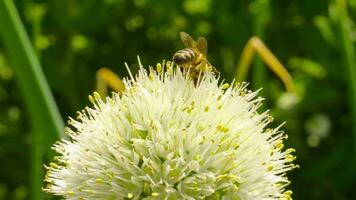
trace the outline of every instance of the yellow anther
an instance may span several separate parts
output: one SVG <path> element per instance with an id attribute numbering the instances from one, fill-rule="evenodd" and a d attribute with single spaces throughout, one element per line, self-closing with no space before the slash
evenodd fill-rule
<path id="1" fill-rule="evenodd" d="M 229 128 L 225 127 L 221 125 L 218 125 L 217 128 L 218 131 L 225 133 L 229 131 Z"/>
<path id="2" fill-rule="evenodd" d="M 53 162 L 52 161 L 49 165 L 54 168 L 57 168 L 59 166 L 55 163 Z"/>
<path id="3" fill-rule="evenodd" d="M 157 193 L 155 192 L 151 194 L 151 196 L 156 197 L 160 194 Z"/>
<path id="4" fill-rule="evenodd" d="M 288 154 L 295 152 L 296 150 L 292 148 L 288 148 L 285 152 Z"/>
<path id="5" fill-rule="evenodd" d="M 112 179 L 113 177 L 113 175 L 109 173 L 105 174 L 110 178 L 108 179 Z"/>
<path id="6" fill-rule="evenodd" d="M 168 74 L 173 74 L 173 69 L 172 65 L 167 65 L 167 70 Z"/>
<path id="7" fill-rule="evenodd" d="M 157 72 L 161 73 L 162 71 L 162 65 L 159 63 L 157 63 L 156 68 Z"/>
<path id="8" fill-rule="evenodd" d="M 93 94 L 94 95 L 94 99 L 97 100 L 101 99 L 101 97 L 99 93 L 95 91 Z"/>
<path id="9" fill-rule="evenodd" d="M 104 181 L 100 178 L 98 178 L 94 181 L 96 181 L 96 183 L 102 183 Z"/>
<path id="10" fill-rule="evenodd" d="M 268 166 L 267 169 L 267 171 L 272 171 L 274 167 L 272 166 Z"/>
<path id="11" fill-rule="evenodd" d="M 154 80 L 155 77 L 153 72 L 150 72 L 149 74 L 149 78 L 151 81 Z"/>
<path id="12" fill-rule="evenodd" d="M 88 97 L 91 103 L 95 103 L 95 101 L 92 95 L 89 95 Z"/>
<path id="13" fill-rule="evenodd" d="M 187 111 L 187 113 L 192 113 L 190 112 L 194 109 L 194 105 L 195 103 L 193 100 L 190 105 L 182 109 L 182 111 Z"/>
<path id="14" fill-rule="evenodd" d="M 209 110 L 209 107 L 207 105 L 204 110 L 206 112 L 210 111 Z"/>
<path id="15" fill-rule="evenodd" d="M 284 194 L 289 195 L 289 196 L 293 194 L 294 193 L 290 190 L 288 190 L 284 192 Z"/>
<path id="16" fill-rule="evenodd" d="M 295 160 L 297 158 L 295 156 L 288 154 L 287 154 L 285 158 L 287 162 L 291 162 Z"/>
<path id="17" fill-rule="evenodd" d="M 68 191 L 67 194 L 69 195 L 73 195 L 76 194 L 72 191 Z"/>
<path id="18" fill-rule="evenodd" d="M 285 146 L 284 145 L 282 142 L 278 142 L 280 143 L 277 143 L 275 147 L 276 147 L 276 149 L 280 150 L 281 149 Z"/>
<path id="19" fill-rule="evenodd" d="M 127 196 L 127 198 L 131 199 L 132 197 L 133 199 L 133 194 L 132 193 L 128 193 Z"/>
<path id="20" fill-rule="evenodd" d="M 226 89 L 229 88 L 229 84 L 228 83 L 224 83 L 222 87 L 222 89 Z"/>
<path id="21" fill-rule="evenodd" d="M 268 116 L 268 120 L 269 122 L 273 122 L 274 118 L 272 116 Z"/>

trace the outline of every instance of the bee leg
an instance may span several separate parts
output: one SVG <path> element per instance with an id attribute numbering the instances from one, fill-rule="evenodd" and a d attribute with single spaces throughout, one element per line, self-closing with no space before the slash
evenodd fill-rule
<path id="1" fill-rule="evenodd" d="M 125 90 L 124 85 L 118 75 L 117 75 L 113 72 L 107 68 L 102 68 L 98 70 L 96 74 L 96 89 L 100 96 L 105 97 L 108 95 L 108 87 L 109 87 L 115 91 L 117 92 L 121 92 Z"/>
<path id="2" fill-rule="evenodd" d="M 203 62 L 199 63 L 196 67 L 197 71 L 200 71 L 198 72 L 203 71 L 201 72 L 209 71 L 213 71 L 212 67 L 211 66 L 210 64 L 209 66 L 207 62 Z"/>
<path id="3" fill-rule="evenodd" d="M 205 67 L 204 63 L 203 62 L 199 63 L 199 64 L 195 66 L 195 69 L 200 72 L 201 71 L 205 71 L 206 70 Z"/>
<path id="4" fill-rule="evenodd" d="M 273 54 L 267 47 L 260 39 L 256 37 L 252 37 L 247 43 L 244 48 L 239 62 L 237 66 L 235 76 L 236 80 L 241 81 L 246 80 L 247 74 L 256 51 L 258 54 L 270 69 L 281 79 L 285 86 L 288 92 L 296 92 L 294 83 L 292 77 L 283 65 Z"/>

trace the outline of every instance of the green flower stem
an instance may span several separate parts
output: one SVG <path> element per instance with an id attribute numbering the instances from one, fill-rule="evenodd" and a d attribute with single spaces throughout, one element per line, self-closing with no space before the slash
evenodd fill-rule
<path id="1" fill-rule="evenodd" d="M 0 0 L 0 32 L 10 60 L 16 75 L 16 80 L 23 96 L 30 114 L 32 126 L 33 126 L 31 138 L 32 145 L 31 148 L 31 199 L 42 199 L 41 187 L 43 178 L 42 168 L 43 148 L 48 149 L 62 135 L 63 127 L 63 122 L 60 116 L 59 112 L 49 88 L 34 50 L 31 44 L 12 0 Z M 53 151 L 48 151 L 46 155 L 53 156 Z"/>
<path id="2" fill-rule="evenodd" d="M 354 177 L 356 168 L 356 61 L 354 44 L 350 37 L 351 33 L 350 26 L 350 21 L 347 10 L 347 2 L 344 0 L 336 0 L 336 7 L 338 16 L 339 30 L 341 34 L 343 52 L 344 54 L 345 63 L 347 66 L 349 77 L 350 94 L 351 112 L 352 123 L 353 151 L 354 155 L 353 156 L 353 166 L 354 170 L 352 170 L 354 174 L 350 177 Z"/>

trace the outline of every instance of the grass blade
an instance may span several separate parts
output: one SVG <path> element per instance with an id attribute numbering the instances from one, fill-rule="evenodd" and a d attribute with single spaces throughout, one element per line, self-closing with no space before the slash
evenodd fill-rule
<path id="1" fill-rule="evenodd" d="M 42 163 L 43 148 L 48 149 L 61 136 L 63 128 L 63 123 L 48 85 L 43 73 L 41 67 L 34 50 L 31 44 L 12 0 L 0 0 L 0 32 L 7 51 L 11 64 L 15 71 L 17 83 L 25 100 L 27 108 L 30 114 L 32 126 L 32 132 L 31 139 L 32 143 L 31 150 L 31 199 L 42 199 L 41 184 L 42 186 Z"/>
<path id="2" fill-rule="evenodd" d="M 341 46 L 343 51 L 345 62 L 349 76 L 350 105 L 351 111 L 352 124 L 353 156 L 352 160 L 353 166 L 352 174 L 350 174 L 350 179 L 353 179 L 355 177 L 356 167 L 356 60 L 354 44 L 351 38 L 352 34 L 350 28 L 350 19 L 348 15 L 347 8 L 347 0 L 336 0 L 336 6 L 338 21 L 339 29 L 341 36 L 342 43 Z M 352 182 L 352 180 L 349 181 Z"/>

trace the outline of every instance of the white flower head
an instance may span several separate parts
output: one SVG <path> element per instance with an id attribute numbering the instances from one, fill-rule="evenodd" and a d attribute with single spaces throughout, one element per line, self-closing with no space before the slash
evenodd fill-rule
<path id="1" fill-rule="evenodd" d="M 211 73 L 203 73 L 196 83 L 184 72 L 177 68 L 173 70 L 171 64 L 158 64 L 157 70 L 146 71 L 139 62 L 140 68 L 137 76 L 124 80 L 125 92 L 108 97 L 103 102 L 97 93 L 90 97 L 93 107 L 80 112 L 76 120 L 71 118 L 66 132 L 72 140 L 63 140 L 54 145 L 54 149 L 59 155 L 54 163 L 49 164 L 45 181 L 47 185 L 45 191 L 71 199 L 216 199 L 237 200 L 290 199 L 291 192 L 284 189 L 290 183 L 284 173 L 296 167 L 292 162 L 295 158 L 292 154 L 293 149 L 282 150 L 283 140 L 287 137 L 279 128 L 271 129 L 265 127 L 271 122 L 271 118 L 267 112 L 259 113 L 257 111 L 261 104 L 262 98 L 256 98 L 257 92 L 248 91 L 245 84 L 224 84 Z"/>

